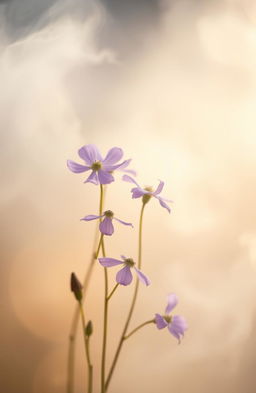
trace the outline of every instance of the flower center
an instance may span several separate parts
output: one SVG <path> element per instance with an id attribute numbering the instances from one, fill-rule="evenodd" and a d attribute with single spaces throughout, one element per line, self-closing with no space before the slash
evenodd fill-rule
<path id="1" fill-rule="evenodd" d="M 125 259 L 125 264 L 130 267 L 133 267 L 135 264 L 134 260 L 132 258 L 129 258 Z"/>
<path id="2" fill-rule="evenodd" d="M 91 169 L 95 171 L 97 171 L 101 169 L 102 165 L 103 164 L 99 161 L 94 162 L 91 166 Z"/>
<path id="3" fill-rule="evenodd" d="M 105 217 L 112 218 L 113 218 L 114 214 L 111 210 L 108 210 L 104 212 Z"/>
<path id="4" fill-rule="evenodd" d="M 168 315 L 164 315 L 163 317 L 168 324 L 172 322 L 172 317 Z"/>

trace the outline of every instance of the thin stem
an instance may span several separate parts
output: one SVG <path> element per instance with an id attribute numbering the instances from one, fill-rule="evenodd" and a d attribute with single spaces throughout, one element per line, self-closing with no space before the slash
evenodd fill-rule
<path id="1" fill-rule="evenodd" d="M 67 375 L 67 393 L 74 393 L 74 379 L 75 357 L 75 349 L 77 332 L 78 328 L 79 316 L 79 305 L 77 305 L 74 312 L 71 324 L 70 332 L 69 337 L 68 356 Z M 94 265 L 100 251 L 101 245 L 104 249 L 103 241 L 103 237 L 101 236 L 96 252 L 93 251 L 89 265 L 85 274 L 83 285 L 83 300 L 85 297 L 92 274 Z M 101 187 L 100 198 L 99 211 L 99 215 L 102 215 L 103 209 L 104 199 L 102 185 Z M 98 240 L 98 227 L 95 232 L 94 243 L 93 249 L 95 251 Z"/>
<path id="2" fill-rule="evenodd" d="M 148 324 L 154 323 L 156 321 L 153 319 L 148 321 L 147 321 L 143 323 L 130 332 L 129 334 L 124 337 L 124 340 L 128 339 L 131 336 L 137 331 L 143 327 Z"/>
<path id="3" fill-rule="evenodd" d="M 116 290 L 119 285 L 119 283 L 117 283 L 114 287 L 110 294 L 108 295 L 107 300 L 109 301 L 112 296 Z"/>
<path id="4" fill-rule="evenodd" d="M 124 328 L 117 348 L 108 376 L 106 381 L 105 388 L 105 393 L 107 390 L 114 371 L 117 362 L 122 348 L 129 325 L 134 309 L 137 297 L 139 285 L 139 281 L 137 277 L 136 281 L 135 288 L 130 308 Z M 139 231 L 138 252 L 138 265 L 139 269 L 141 268 L 142 258 L 142 235 L 143 217 L 145 205 L 145 203 L 143 203 L 141 210 L 139 224 Z"/>
<path id="5" fill-rule="evenodd" d="M 90 356 L 89 345 L 89 338 L 86 334 L 86 328 L 85 317 L 82 304 L 80 300 L 79 304 L 79 308 L 81 316 L 83 332 L 85 348 L 86 357 L 88 369 L 88 386 L 87 391 L 88 393 L 92 393 L 93 381 L 93 367 Z"/>

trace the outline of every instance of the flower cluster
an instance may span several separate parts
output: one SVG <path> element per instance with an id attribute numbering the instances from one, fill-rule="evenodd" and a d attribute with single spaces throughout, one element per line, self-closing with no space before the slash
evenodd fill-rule
<path id="1" fill-rule="evenodd" d="M 97 250 L 93 255 L 92 262 L 88 269 L 83 286 L 73 272 L 71 276 L 71 290 L 79 304 L 79 309 L 83 326 L 86 356 L 88 368 L 88 388 L 87 393 L 93 393 L 93 367 L 90 355 L 89 342 L 90 337 L 93 333 L 93 327 L 91 319 L 86 322 L 82 304 L 85 298 L 84 292 L 87 288 L 96 259 L 104 269 L 105 288 L 104 295 L 103 336 L 101 371 L 101 392 L 105 393 L 109 383 L 124 341 L 128 339 L 131 335 L 149 323 L 154 323 L 157 329 L 161 330 L 165 328 L 180 342 L 188 327 L 185 318 L 179 315 L 170 315 L 178 302 L 177 294 L 172 293 L 168 295 L 168 302 L 164 314 L 155 313 L 154 318 L 143 323 L 127 334 L 127 332 L 134 309 L 137 297 L 139 283 L 141 282 L 148 287 L 151 283 L 148 277 L 141 271 L 142 259 L 142 228 L 144 208 L 152 199 L 158 200 L 159 204 L 170 213 L 171 209 L 168 204 L 173 201 L 164 198 L 160 195 L 165 184 L 161 180 L 156 188 L 148 187 L 141 187 L 134 178 L 136 172 L 129 168 L 132 159 L 121 161 L 123 157 L 123 150 L 118 147 L 112 147 L 104 158 L 94 144 L 82 146 L 78 151 L 78 155 L 85 163 L 81 164 L 71 160 L 66 161 L 68 168 L 74 173 L 91 172 L 84 183 L 91 183 L 95 185 L 100 185 L 100 205 L 98 214 L 87 214 L 80 220 L 87 221 L 98 220 L 98 229 L 101 234 Z M 117 218 L 112 210 L 105 210 L 103 206 L 105 202 L 105 187 L 115 181 L 115 171 L 120 171 L 125 173 L 122 177 L 123 181 L 134 184 L 131 190 L 133 199 L 141 199 L 141 209 L 139 223 L 138 260 L 121 255 L 121 259 L 113 258 L 106 253 L 105 244 L 105 236 L 109 237 L 114 234 L 114 221 L 126 226 L 134 228 L 133 224 Z M 132 283 L 134 274 L 136 279 L 133 296 L 130 307 L 127 311 L 127 317 L 119 344 L 107 377 L 105 375 L 106 361 L 108 311 L 108 304 L 112 296 L 120 285 L 126 287 Z M 72 386 L 73 380 L 72 369 L 73 371 L 75 333 L 73 329 L 77 326 L 77 318 L 72 325 L 69 353 L 69 365 L 68 386 Z M 109 294 L 108 268 L 119 266 L 116 276 L 116 282 Z M 100 251 L 102 255 L 99 257 Z"/>

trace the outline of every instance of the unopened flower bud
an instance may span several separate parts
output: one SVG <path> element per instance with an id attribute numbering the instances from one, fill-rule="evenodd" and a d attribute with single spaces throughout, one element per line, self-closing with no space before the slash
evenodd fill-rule
<path id="1" fill-rule="evenodd" d="M 76 276 L 75 273 L 72 272 L 71 277 L 71 290 L 74 294 L 75 298 L 80 302 L 82 299 L 83 295 L 82 290 L 82 286 L 80 282 Z"/>
<path id="2" fill-rule="evenodd" d="M 87 337 L 90 337 L 92 335 L 93 331 L 93 325 L 91 319 L 87 324 L 85 329 L 85 333 Z"/>

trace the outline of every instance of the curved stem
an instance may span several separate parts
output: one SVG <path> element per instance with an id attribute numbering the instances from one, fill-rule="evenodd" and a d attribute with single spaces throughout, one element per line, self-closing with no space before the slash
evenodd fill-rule
<path id="1" fill-rule="evenodd" d="M 113 360 L 105 385 L 105 392 L 106 392 L 113 374 L 113 373 L 121 351 L 129 325 L 134 309 L 137 297 L 139 285 L 139 281 L 137 277 L 136 281 L 135 288 L 133 296 L 132 301 L 128 315 L 122 334 Z M 143 203 L 141 210 L 139 224 L 139 232 L 138 253 L 138 266 L 139 270 L 141 268 L 142 258 L 142 235 L 143 217 L 145 205 L 145 203 Z"/>
<path id="2" fill-rule="evenodd" d="M 83 332 L 85 348 L 86 357 L 88 369 L 88 384 L 87 391 L 88 393 L 92 393 L 93 381 L 93 366 L 90 358 L 89 343 L 89 338 L 90 337 L 86 336 L 86 328 L 85 317 L 83 309 L 82 303 L 80 300 L 79 304 L 79 308 L 81 316 Z"/>
<path id="3" fill-rule="evenodd" d="M 114 287 L 110 294 L 108 295 L 107 300 L 109 301 L 112 296 L 116 290 L 119 285 L 119 283 L 117 283 Z"/>
<path id="4" fill-rule="evenodd" d="M 148 324 L 154 323 L 156 321 L 153 319 L 148 321 L 147 321 L 143 323 L 130 332 L 129 334 L 124 337 L 124 340 L 128 339 L 131 336 L 137 331 L 143 327 Z"/>

